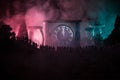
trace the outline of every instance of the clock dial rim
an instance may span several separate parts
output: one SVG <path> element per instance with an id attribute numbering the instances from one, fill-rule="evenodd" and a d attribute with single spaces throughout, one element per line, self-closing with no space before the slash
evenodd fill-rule
<path id="1" fill-rule="evenodd" d="M 54 30 L 54 34 L 53 32 L 55 39 L 56 40 L 58 40 L 56 41 L 61 43 L 61 40 L 59 40 L 57 35 L 61 27 L 64 26 L 66 30 L 66 26 L 68 30 L 65 31 L 68 31 L 69 37 L 69 39 L 65 40 L 66 41 L 62 43 L 68 43 L 68 44 L 73 41 L 74 37 L 74 32 L 71 28 L 70 26 L 64 24 L 60 24 L 62 25 L 58 25 Z"/>

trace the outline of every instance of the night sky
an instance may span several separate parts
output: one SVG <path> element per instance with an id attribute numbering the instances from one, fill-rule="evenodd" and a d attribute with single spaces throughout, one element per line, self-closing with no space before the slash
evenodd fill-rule
<path id="1" fill-rule="evenodd" d="M 18 34 L 19 30 L 21 24 L 25 23 L 27 27 L 30 26 L 42 26 L 43 21 L 46 20 L 62 20 L 60 19 L 69 20 L 81 20 L 87 24 L 88 23 L 92 25 L 96 24 L 105 25 L 102 36 L 104 39 L 108 37 L 108 36 L 111 32 L 113 30 L 116 17 L 120 12 L 119 0 L 0 0 L 0 20 L 9 25 L 13 28 L 13 31 L 15 31 L 16 35 Z"/>

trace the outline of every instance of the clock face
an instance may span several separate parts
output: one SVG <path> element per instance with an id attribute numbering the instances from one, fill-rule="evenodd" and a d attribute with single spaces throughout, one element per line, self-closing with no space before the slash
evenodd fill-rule
<path id="1" fill-rule="evenodd" d="M 72 41 L 74 36 L 73 32 L 69 26 L 63 25 L 59 25 L 54 31 L 54 36 L 56 40 L 57 38 L 57 41 L 61 44 L 68 44 Z"/>

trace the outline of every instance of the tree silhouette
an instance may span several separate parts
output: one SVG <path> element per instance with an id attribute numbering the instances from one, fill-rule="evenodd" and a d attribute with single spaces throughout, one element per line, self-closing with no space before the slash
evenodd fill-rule
<path id="1" fill-rule="evenodd" d="M 8 25 L 2 25 L 0 28 L 0 40 L 3 41 L 7 41 L 11 39 L 15 38 L 15 33 L 10 31 L 13 29 Z"/>

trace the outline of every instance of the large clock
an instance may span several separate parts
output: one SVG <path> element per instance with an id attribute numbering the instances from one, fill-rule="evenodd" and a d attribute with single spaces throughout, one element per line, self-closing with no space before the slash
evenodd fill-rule
<path id="1" fill-rule="evenodd" d="M 45 45 L 56 47 L 76 47 L 80 45 L 80 21 L 76 20 L 78 21 L 64 20 L 50 20 L 46 21 L 44 25 L 45 26 L 44 30 L 45 28 Z"/>
<path id="2" fill-rule="evenodd" d="M 58 25 L 54 30 L 53 34 L 54 38 L 57 42 L 57 43 L 63 45 L 61 44 L 66 45 L 67 45 L 71 43 L 73 39 L 74 35 L 73 31 L 72 30 L 69 26 L 62 24 L 63 25 Z"/>

